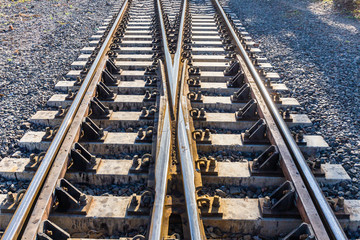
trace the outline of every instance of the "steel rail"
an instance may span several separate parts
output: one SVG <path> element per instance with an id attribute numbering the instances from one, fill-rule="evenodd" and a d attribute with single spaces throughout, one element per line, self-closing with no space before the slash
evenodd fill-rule
<path id="1" fill-rule="evenodd" d="M 285 122 L 279 113 L 277 108 L 271 98 L 258 73 L 247 54 L 226 15 L 218 0 L 214 0 L 234 39 L 241 52 L 241 54 L 255 81 L 270 111 L 277 126 L 287 145 L 289 150 L 293 157 L 296 165 L 300 173 L 308 191 L 314 203 L 331 239 L 344 240 L 347 238 L 340 225 L 337 219 L 324 196 L 315 178 L 311 172 L 301 151 L 292 136 L 292 135 Z"/>
<path id="2" fill-rule="evenodd" d="M 180 98 L 178 108 L 178 129 L 177 127 L 179 149 L 179 153 L 181 161 L 181 169 L 183 177 L 184 189 L 187 208 L 188 219 L 192 221 L 189 223 L 190 227 L 191 235 L 192 239 L 207 239 L 201 234 L 200 223 L 200 217 L 198 211 L 198 207 L 196 199 L 195 176 L 194 161 L 192 157 L 190 144 L 188 134 L 187 134 L 190 129 L 189 122 L 185 120 L 182 103 Z M 185 60 L 182 71 L 181 81 L 180 92 L 182 92 L 183 85 L 185 81 L 185 75 L 187 63 L 187 60 Z"/>
<path id="3" fill-rule="evenodd" d="M 162 129 L 161 133 L 160 142 L 157 153 L 157 157 L 155 165 L 155 196 L 149 234 L 149 239 L 154 240 L 161 239 L 163 216 L 166 191 L 167 181 L 167 177 L 169 166 L 170 153 L 171 133 L 169 101 L 167 98 L 167 86 L 165 76 L 165 72 L 163 67 L 163 63 L 161 61 L 160 66 L 162 77 L 162 83 L 164 88 L 165 104 L 164 108 L 165 112 Z"/>
<path id="4" fill-rule="evenodd" d="M 64 140 L 66 134 L 71 125 L 83 98 L 87 94 L 87 90 L 96 72 L 101 59 L 105 56 L 106 51 L 110 43 L 111 38 L 121 20 L 122 13 L 123 13 L 127 4 L 128 0 L 125 0 L 112 27 L 109 32 L 93 63 L 68 111 L 58 130 L 58 131 L 53 140 L 31 182 L 27 190 L 9 223 L 2 237 L 3 240 L 17 239 L 22 231 L 23 226 L 28 218 L 33 207 L 44 183 L 54 160 Z"/>
<path id="5" fill-rule="evenodd" d="M 178 134 L 178 142 L 180 150 L 180 160 L 182 168 L 183 179 L 184 183 L 185 199 L 187 206 L 187 211 L 190 229 L 190 233 L 191 239 L 198 240 L 202 239 L 201 235 L 200 224 L 198 209 L 196 202 L 193 160 L 190 151 L 190 146 L 186 131 L 184 117 L 182 113 L 180 101 L 179 101 Z M 166 67 L 170 88 L 171 101 L 174 108 L 176 104 L 176 94 L 178 89 L 180 61 L 182 45 L 183 31 L 185 19 L 185 12 L 188 2 L 187 0 L 183 0 L 183 6 L 176 51 L 174 55 L 174 59 L 172 59 L 167 43 L 167 38 L 165 32 L 165 26 L 163 20 L 163 15 L 161 9 L 160 0 L 157 0 L 158 7 L 158 11 L 162 33 L 164 51 Z"/>

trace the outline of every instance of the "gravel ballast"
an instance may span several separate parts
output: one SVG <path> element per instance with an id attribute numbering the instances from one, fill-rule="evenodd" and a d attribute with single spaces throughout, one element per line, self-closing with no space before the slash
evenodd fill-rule
<path id="1" fill-rule="evenodd" d="M 17 150 L 17 142 L 30 126 L 28 119 L 38 110 L 45 109 L 47 100 L 54 92 L 54 86 L 70 69 L 70 65 L 79 56 L 81 48 L 87 46 L 89 37 L 94 34 L 105 18 L 107 18 L 112 7 L 120 3 L 120 1 L 111 0 L 103 1 L 90 0 L 68 1 L 63 0 L 53 1 L 36 1 L 32 0 L 12 1 L 7 0 L 0 3 L 1 12 L 0 23 L 0 134 L 0 159 L 13 153 Z"/>
<path id="2" fill-rule="evenodd" d="M 260 43 L 260 48 L 291 91 L 291 96 L 297 99 L 314 124 L 313 128 L 305 128 L 306 134 L 319 134 L 325 137 L 331 148 L 323 157 L 330 163 L 342 163 L 356 184 L 360 173 L 359 161 L 360 147 L 360 61 L 360 22 L 356 20 L 340 14 L 332 10 L 332 5 L 328 3 L 310 1 L 280 0 L 265 1 L 261 0 L 232 0 L 227 3 L 236 14 L 255 41 Z M 355 197 L 360 199 L 360 194 Z"/>

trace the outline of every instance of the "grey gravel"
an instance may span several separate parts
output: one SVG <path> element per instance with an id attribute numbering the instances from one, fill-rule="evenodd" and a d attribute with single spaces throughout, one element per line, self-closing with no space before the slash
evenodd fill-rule
<path id="1" fill-rule="evenodd" d="M 7 156 L 17 150 L 17 142 L 30 127 L 28 120 L 36 111 L 44 108 L 47 100 L 54 92 L 53 88 L 56 82 L 62 79 L 69 70 L 71 63 L 79 56 L 81 48 L 87 45 L 89 37 L 94 34 L 105 18 L 109 17 L 109 12 L 115 4 L 114 0 L 101 1 L 91 0 L 68 1 L 64 0 L 48 1 L 12 1 L 7 0 L 1 1 L 0 36 L 0 153 L 0 158 Z"/>
<path id="2" fill-rule="evenodd" d="M 291 90 L 290 95 L 298 100 L 315 125 L 304 129 L 306 134 L 319 134 L 323 136 L 330 146 L 329 150 L 317 156 L 331 163 L 341 163 L 352 178 L 354 187 L 359 188 L 360 127 L 360 55 L 360 22 L 334 11 L 331 4 L 318 1 L 274 0 L 270 1 L 260 0 L 231 0 L 226 4 L 236 13 L 246 29 L 256 42 L 260 42 L 260 47 L 269 61 L 280 75 L 282 80 Z M 360 195 L 351 190 L 346 197 L 360 199 Z M 343 195 L 342 191 L 337 189 L 329 195 Z"/>

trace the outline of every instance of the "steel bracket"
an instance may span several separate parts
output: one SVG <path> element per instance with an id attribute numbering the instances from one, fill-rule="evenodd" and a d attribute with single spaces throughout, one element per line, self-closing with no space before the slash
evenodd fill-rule
<path id="1" fill-rule="evenodd" d="M 240 89 L 231 96 L 231 102 L 234 103 L 238 103 L 247 102 L 249 100 L 250 96 L 251 89 L 249 84 L 247 83 L 245 83 Z"/>
<path id="2" fill-rule="evenodd" d="M 135 194 L 132 195 L 129 203 L 127 209 L 127 214 L 132 215 L 149 215 L 151 211 L 151 207 L 154 201 L 154 197 L 152 192 L 150 191 L 144 191 L 140 196 Z"/>
<path id="3" fill-rule="evenodd" d="M 37 235 L 37 240 L 61 240 L 68 239 L 70 238 L 70 234 L 65 231 L 61 228 L 52 222 L 48 220 L 44 220 L 41 224 Z"/>
<path id="4" fill-rule="evenodd" d="M 221 199 L 219 196 L 209 197 L 208 195 L 204 195 L 197 198 L 197 202 L 199 209 L 200 207 L 201 216 L 204 217 L 221 217 L 223 216 L 223 212 L 221 203 Z"/>
<path id="5" fill-rule="evenodd" d="M 86 215 L 88 211 L 93 200 L 93 196 L 87 196 L 80 191 L 69 182 L 63 178 L 58 181 L 58 185 L 55 189 L 55 200 L 54 207 L 55 211 L 60 212 L 65 212 L 68 214 Z"/>
<path id="6" fill-rule="evenodd" d="M 216 159 L 210 156 L 209 158 L 203 157 L 197 160 L 196 159 L 195 165 L 196 163 L 196 171 L 200 171 L 202 175 L 206 175 L 217 176 L 218 174 L 218 165 Z"/>

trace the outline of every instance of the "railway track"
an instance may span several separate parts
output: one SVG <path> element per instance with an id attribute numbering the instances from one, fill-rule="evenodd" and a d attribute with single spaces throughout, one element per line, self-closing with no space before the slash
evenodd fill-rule
<path id="1" fill-rule="evenodd" d="M 30 182 L 28 189 L 0 195 L 1 201 L 0 227 L 4 230 L 2 239 L 230 239 L 346 239 L 343 229 L 356 231 L 360 225 L 359 201 L 340 198 L 327 200 L 322 193 L 318 183 L 336 184 L 350 179 L 341 165 L 321 163 L 317 158 L 318 153 L 326 150 L 328 146 L 321 136 L 306 135 L 301 128 L 312 124 L 307 116 L 296 112 L 300 104 L 289 95 L 289 91 L 264 57 L 259 48 L 233 14 L 217 0 L 209 1 L 123 0 L 113 12 L 73 64 L 66 81 L 59 81 L 55 88 L 58 92 L 46 102 L 50 110 L 37 112 L 31 119 L 32 123 L 44 131 L 28 131 L 18 144 L 23 148 L 23 158 L 7 157 L 0 162 L 0 176 Z"/>

